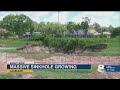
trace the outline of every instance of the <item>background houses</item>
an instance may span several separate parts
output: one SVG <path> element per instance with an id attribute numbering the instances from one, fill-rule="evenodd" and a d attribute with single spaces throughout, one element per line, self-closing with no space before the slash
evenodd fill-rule
<path id="1" fill-rule="evenodd" d="M 101 35 L 103 35 L 107 37 L 108 38 L 110 38 L 111 33 L 109 32 L 105 32 L 99 33 L 95 30 L 93 29 L 89 29 L 87 33 L 87 36 L 90 37 L 94 37 L 98 36 L 99 37 Z M 78 30 L 71 30 L 71 31 L 66 33 L 66 36 L 73 37 L 84 37 L 85 35 L 85 31 L 82 29 Z"/>

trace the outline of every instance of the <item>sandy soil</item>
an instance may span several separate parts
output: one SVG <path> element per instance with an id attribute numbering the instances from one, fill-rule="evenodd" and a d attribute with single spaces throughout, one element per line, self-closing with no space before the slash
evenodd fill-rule
<path id="1" fill-rule="evenodd" d="M 54 56 L 46 59 L 40 60 L 25 59 L 24 57 L 17 56 L 16 54 L 6 53 L 0 53 L 0 74 L 6 73 L 6 63 L 7 61 L 14 62 L 23 62 L 34 61 L 37 65 L 37 63 L 44 64 L 88 64 L 97 65 L 101 64 L 106 65 L 104 64 L 111 65 L 120 65 L 120 56 L 72 56 L 68 55 L 64 56 Z M 86 78 L 91 79 L 113 79 L 111 78 L 116 79 L 120 79 L 120 73 L 100 73 L 96 71 L 96 72 L 88 74 L 87 76 L 86 74 Z M 26 74 L 30 77 L 32 75 L 28 74 Z M 27 79 L 26 75 L 23 75 L 25 79 L 26 77 Z M 18 78 L 15 74 L 14 76 Z M 22 76 L 21 78 L 23 78 Z"/>

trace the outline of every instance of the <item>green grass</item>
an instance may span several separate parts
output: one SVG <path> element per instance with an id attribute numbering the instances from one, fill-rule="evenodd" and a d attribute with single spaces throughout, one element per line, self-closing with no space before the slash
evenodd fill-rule
<path id="1" fill-rule="evenodd" d="M 16 41 L 12 41 L 6 44 L 5 46 L 8 47 L 20 48 L 24 46 L 26 42 L 22 40 L 14 40 Z"/>
<path id="2" fill-rule="evenodd" d="M 85 52 L 80 55 L 85 56 L 120 56 L 120 44 L 119 40 L 114 39 L 110 39 L 107 44 L 108 45 L 107 49 L 105 49 L 100 52 Z"/>
<path id="3" fill-rule="evenodd" d="M 14 49 L 0 49 L 0 52 L 12 53 L 17 53 L 19 52 Z"/>
<path id="4" fill-rule="evenodd" d="M 85 56 L 120 56 L 120 39 L 118 38 L 105 39 L 103 38 L 95 38 L 95 40 L 99 39 L 98 40 L 102 39 L 106 41 L 104 42 L 107 42 L 108 48 L 103 50 L 100 52 L 85 52 L 80 55 Z M 0 39 L 0 44 L 5 44 L 6 48 L 7 47 L 19 48 L 24 46 L 26 42 L 30 43 L 31 44 L 42 45 L 42 42 L 38 41 L 27 41 L 24 39 L 22 39 L 18 40 L 20 39 L 13 41 L 6 39 Z M 0 52 L 17 53 L 19 53 L 14 49 L 0 49 Z M 63 54 L 46 54 L 49 56 L 58 56 Z M 92 40 L 92 38 L 87 38 L 90 39 Z"/>
<path id="5" fill-rule="evenodd" d="M 10 74 L 1 74 L 0 77 L 0 79 L 14 79 L 12 75 Z"/>
<path id="6" fill-rule="evenodd" d="M 97 70 L 97 66 L 92 66 L 92 69 L 88 70 L 90 69 L 84 70 L 34 70 L 34 78 L 39 79 L 85 79 L 85 76 L 90 73 L 95 72 Z"/>
<path id="7" fill-rule="evenodd" d="M 28 41 L 29 44 L 38 45 L 42 45 L 44 44 L 40 41 Z"/>
<path id="8" fill-rule="evenodd" d="M 1 44 L 5 44 L 5 47 L 8 48 L 15 48 L 13 49 L 0 49 L 0 52 L 15 53 L 17 53 L 19 52 L 15 50 L 17 49 L 16 48 L 19 48 L 23 47 L 25 45 L 26 41 L 21 39 L 15 40 L 11 41 L 13 40 L 5 39 L 0 39 L 0 42 Z"/>
<path id="9" fill-rule="evenodd" d="M 6 44 L 10 42 L 10 40 L 8 39 L 0 39 L 0 44 Z"/>

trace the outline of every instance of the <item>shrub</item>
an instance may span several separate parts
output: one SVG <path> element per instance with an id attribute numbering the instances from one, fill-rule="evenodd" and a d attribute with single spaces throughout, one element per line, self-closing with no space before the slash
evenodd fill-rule
<path id="1" fill-rule="evenodd" d="M 49 35 L 41 35 L 39 36 L 33 36 L 29 39 L 35 41 L 40 41 L 44 44 L 43 45 L 47 46 L 51 48 L 60 49 L 65 50 L 63 51 L 67 52 L 71 50 L 76 50 L 74 49 L 84 47 L 97 44 L 103 44 L 108 42 L 108 38 L 77 38 L 63 37 L 59 38 L 61 37 L 56 37 Z"/>
<path id="2" fill-rule="evenodd" d="M 43 39 L 45 45 L 49 47 L 52 47 L 58 49 L 62 49 L 67 52 L 67 51 L 76 49 L 76 48 L 80 47 L 84 47 L 97 44 L 106 43 L 107 43 L 107 39 L 103 38 L 104 39 L 94 38 L 81 38 L 83 39 L 79 38 L 68 38 L 64 37 L 60 38 L 50 37 L 45 37 L 44 40 Z"/>
<path id="3" fill-rule="evenodd" d="M 40 41 L 41 40 L 42 42 L 45 36 L 43 35 L 33 35 L 28 39 L 31 41 Z"/>
<path id="4" fill-rule="evenodd" d="M 8 37 L 9 40 L 16 40 L 18 38 L 16 37 Z"/>
<path id="5" fill-rule="evenodd" d="M 120 27 L 115 28 L 112 32 L 111 37 L 114 37 L 112 38 L 119 36 L 120 36 Z"/>

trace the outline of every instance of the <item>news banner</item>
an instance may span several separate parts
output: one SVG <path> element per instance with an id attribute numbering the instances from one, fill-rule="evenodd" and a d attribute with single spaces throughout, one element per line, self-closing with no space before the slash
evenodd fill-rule
<path id="1" fill-rule="evenodd" d="M 38 69 L 36 70 L 41 69 L 76 69 L 81 70 L 82 69 L 86 70 L 87 69 L 91 69 L 91 65 L 89 64 L 34 64 L 34 62 L 7 62 L 7 70 L 8 74 L 10 72 L 33 72 L 33 70 Z M 97 71 L 102 72 L 120 72 L 120 65 L 98 65 L 98 67 Z"/>

